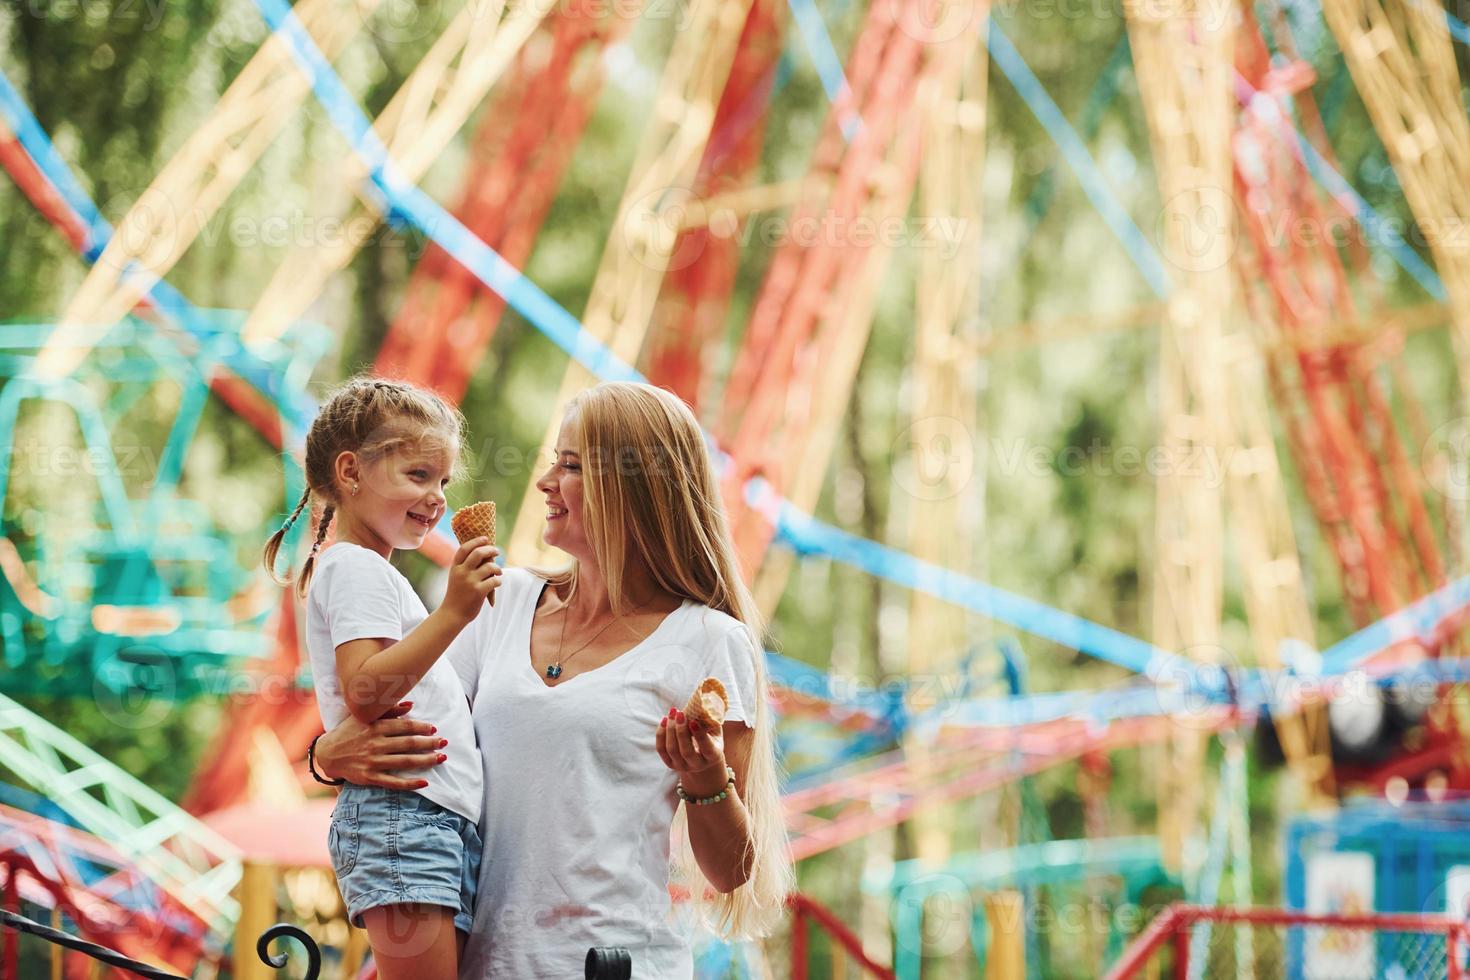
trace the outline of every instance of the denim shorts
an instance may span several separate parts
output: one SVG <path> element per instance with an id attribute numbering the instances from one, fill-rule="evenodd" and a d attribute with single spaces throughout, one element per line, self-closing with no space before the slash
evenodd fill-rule
<path id="1" fill-rule="evenodd" d="M 483 847 L 477 827 L 467 819 L 414 792 L 347 784 L 341 789 L 331 819 L 327 847 L 350 921 L 361 928 L 363 912 L 380 906 L 413 903 L 442 906 L 455 910 L 454 926 L 467 935 L 471 929 Z"/>

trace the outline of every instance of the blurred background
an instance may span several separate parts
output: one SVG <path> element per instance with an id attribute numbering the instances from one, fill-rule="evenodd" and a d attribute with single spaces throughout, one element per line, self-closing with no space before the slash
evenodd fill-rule
<path id="1" fill-rule="evenodd" d="M 1468 12 L 1430 0 L 1015 0 L 523 0 L 4 0 L 0 15 L 0 611 L 0 893 L 5 908 L 187 976 L 275 976 L 254 957 L 254 937 L 277 919 L 302 925 L 325 949 L 324 976 L 372 975 L 363 935 L 345 924 L 323 845 L 331 803 L 304 774 L 305 743 L 321 728 L 301 655 L 299 607 L 260 570 L 259 549 L 301 493 L 301 439 L 324 392 L 360 370 L 415 380 L 459 402 L 472 428 L 467 473 L 449 504 L 496 499 L 509 563 L 549 561 L 527 493 L 569 395 L 603 377 L 643 376 L 688 400 L 715 443 L 744 570 L 762 605 L 800 893 L 781 932 L 760 943 L 697 943 L 697 976 L 937 977 L 1252 976 L 1459 976 L 1470 874 L 1463 648 L 1470 338 L 1470 137 L 1463 95 Z M 90 977 L 88 960 L 8 929 L 0 975 Z M 452 546 L 446 525 L 428 547 L 394 559 L 432 606 Z"/>

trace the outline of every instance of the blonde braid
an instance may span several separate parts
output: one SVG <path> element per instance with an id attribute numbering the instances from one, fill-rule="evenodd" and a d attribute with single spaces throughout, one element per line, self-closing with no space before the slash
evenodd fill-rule
<path id="1" fill-rule="evenodd" d="M 329 503 L 325 506 L 318 524 L 318 531 L 310 552 L 311 556 L 315 556 L 319 551 L 325 539 L 329 527 L 335 515 L 335 506 Z"/>
<path id="2" fill-rule="evenodd" d="M 308 502 L 311 491 L 309 485 L 303 493 L 297 505 L 281 527 L 270 537 L 263 551 L 263 564 L 273 580 L 282 585 L 289 583 L 289 577 L 284 579 L 277 574 L 276 567 L 279 551 L 288 532 Z"/>
<path id="3" fill-rule="evenodd" d="M 329 502 L 325 507 L 319 520 L 317 534 L 307 559 L 303 565 L 300 577 L 298 581 L 298 595 L 304 598 L 314 567 L 317 555 L 326 537 L 329 528 L 335 515 L 335 506 Z"/>
<path id="4" fill-rule="evenodd" d="M 285 521 L 281 529 L 282 532 L 288 531 L 293 525 L 297 518 L 308 503 L 311 492 L 309 485 L 303 492 L 299 500 L 297 505 Z"/>

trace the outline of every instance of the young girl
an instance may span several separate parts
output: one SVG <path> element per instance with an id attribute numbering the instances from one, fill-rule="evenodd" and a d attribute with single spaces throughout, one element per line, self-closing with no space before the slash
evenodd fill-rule
<path id="1" fill-rule="evenodd" d="M 328 846 L 350 921 L 366 928 L 381 980 L 453 980 L 472 918 L 482 845 L 477 829 L 482 807 L 482 769 L 465 693 L 452 665 L 439 659 L 459 632 L 475 618 L 501 580 L 496 549 L 483 537 L 462 544 L 455 555 L 443 604 L 429 615 L 407 581 L 387 560 L 395 549 L 418 549 L 446 510 L 444 491 L 456 466 L 464 428 L 460 413 L 433 394 L 407 384 L 358 377 L 341 388 L 322 409 L 306 437 L 306 488 L 293 514 L 265 546 L 264 561 L 273 574 L 283 536 L 314 495 L 324 503 L 311 553 L 300 573 L 299 593 L 307 596 L 307 644 L 322 721 L 329 730 L 350 715 L 364 722 L 374 721 L 407 696 L 413 703 L 412 717 L 431 722 L 437 735 L 425 749 L 438 748 L 442 764 L 416 773 L 396 772 L 410 790 L 344 784 L 332 815 Z M 336 542 L 318 555 L 334 517 L 337 524 Z"/>

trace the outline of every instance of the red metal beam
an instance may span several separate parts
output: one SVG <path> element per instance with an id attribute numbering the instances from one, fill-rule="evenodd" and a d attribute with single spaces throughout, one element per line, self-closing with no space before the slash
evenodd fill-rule
<path id="1" fill-rule="evenodd" d="M 558 10 L 533 41 L 519 56 L 511 87 L 492 101 L 473 140 L 472 157 L 455 214 L 468 227 L 515 266 L 525 266 L 568 164 L 593 110 L 605 76 L 602 53 L 630 30 L 635 18 L 626 10 L 603 4 L 574 4 Z M 503 300 L 436 245 L 431 245 L 413 273 L 403 302 L 374 364 L 379 373 L 423 384 L 458 402 L 490 343 L 506 306 Z"/>
<path id="2" fill-rule="evenodd" d="M 1463 935 L 1469 927 L 1461 920 L 1441 915 L 1421 913 L 1371 913 L 1359 914 L 1317 913 L 1278 908 L 1253 906 L 1243 907 L 1222 907 L 1176 904 L 1170 908 L 1177 910 L 1181 919 L 1192 925 L 1200 922 L 1223 923 L 1242 923 L 1254 926 L 1315 926 L 1395 932 L 1457 933 Z"/>
<path id="3" fill-rule="evenodd" d="M 741 253 L 739 229 L 712 228 L 707 224 L 681 233 L 672 252 L 673 260 L 653 314 L 645 371 L 651 383 L 673 391 L 698 411 L 705 377 L 703 352 L 722 336 Z M 759 161 L 782 36 L 780 16 L 785 4 L 772 0 L 753 0 L 692 189 L 695 201 L 706 201 L 720 194 L 746 186 Z"/>
<path id="4" fill-rule="evenodd" d="M 1170 737 L 1182 720 L 1166 716 L 1120 720 L 1101 727 L 1082 721 L 1055 722 L 1024 729 L 1019 733 L 989 732 L 990 743 L 968 737 L 957 749 L 932 761 L 906 761 L 794 793 L 783 798 L 794 858 L 803 859 L 907 820 L 920 811 L 968 798 L 1055 766 L 1093 751 L 1106 751 L 1152 743 Z M 1222 708 L 1190 720 L 1200 732 L 1212 732 L 1240 724 L 1239 716 Z M 834 805 L 842 806 L 841 812 L 829 819 L 816 816 L 814 809 Z"/>
<path id="5" fill-rule="evenodd" d="M 157 887 L 148 876 L 101 840 L 89 834 L 10 807 L 0 806 L 0 868 L 8 908 L 18 911 L 18 899 L 28 893 L 30 899 L 61 908 L 86 938 L 116 949 L 133 958 L 165 963 L 188 974 L 208 957 L 205 941 L 209 930 L 198 916 Z M 151 892 L 159 903 L 150 908 L 140 900 Z M 17 977 L 12 964 L 4 977 Z M 23 874 L 28 887 L 20 888 Z M 100 871 L 110 872 L 99 880 Z"/>
<path id="6" fill-rule="evenodd" d="M 892 185 L 880 188 L 874 178 L 913 103 L 919 74 L 924 63 L 925 45 L 897 24 L 909 3 L 872 4 L 849 63 L 850 95 L 833 103 L 804 185 L 810 190 L 791 215 L 791 229 L 817 228 L 816 236 L 789 234 L 776 253 L 760 290 L 723 398 L 723 413 L 717 433 L 735 461 L 722 486 L 745 577 L 753 579 L 775 532 L 769 520 L 746 504 L 741 488 L 750 476 L 760 473 L 782 493 L 795 467 L 815 465 L 801 453 L 806 413 L 790 410 L 789 399 L 814 391 L 816 379 L 830 360 L 831 337 L 821 335 L 820 326 L 847 295 L 857 292 L 856 279 L 865 274 L 869 249 L 844 234 L 826 232 L 848 227 L 880 192 L 892 192 Z M 896 166 L 885 180 L 911 187 L 916 175 L 919 143 L 916 129 L 896 151 Z M 859 108 L 861 121 L 849 144 L 842 128 Z"/>
<path id="7" fill-rule="evenodd" d="M 270 730 L 305 781 L 304 756 L 311 738 L 322 729 L 312 690 L 297 689 L 296 681 L 302 665 L 294 590 L 287 588 L 284 592 L 275 622 L 276 638 L 274 656 L 257 672 L 248 672 L 255 690 L 232 699 L 209 747 L 205 750 L 181 806 L 198 816 L 245 801 L 249 793 L 250 757 L 257 729 Z"/>
<path id="8" fill-rule="evenodd" d="M 1139 936 L 1120 959 L 1104 976 L 1104 980 L 1122 980 L 1145 975 L 1152 958 L 1171 938 L 1175 945 L 1175 977 L 1187 976 L 1189 938 L 1193 927 L 1201 923 L 1225 923 L 1255 927 L 1318 927 L 1392 933 L 1403 932 L 1445 936 L 1447 953 L 1466 941 L 1470 928 L 1461 920 L 1438 915 L 1405 913 L 1349 914 L 1314 913 L 1264 907 L 1208 907 L 1177 903 L 1164 910 Z M 1449 976 L 1456 976 L 1454 968 L 1449 968 Z"/>
<path id="9" fill-rule="evenodd" d="M 77 252 L 83 253 L 88 245 L 89 230 L 59 192 L 44 175 L 10 130 L 0 120 L 0 163 L 32 204 L 68 241 Z"/>
<path id="10" fill-rule="evenodd" d="M 790 972 L 791 980 L 807 980 L 808 946 L 808 936 L 807 921 L 805 915 L 798 909 L 794 915 L 791 927 L 791 965 Z"/>
<path id="11" fill-rule="evenodd" d="M 1391 401 L 1378 368 L 1395 350 L 1383 343 L 1313 341 L 1334 323 L 1359 320 L 1334 230 L 1347 229 L 1350 242 L 1358 240 L 1356 221 L 1338 202 L 1320 198 L 1288 120 L 1300 113 L 1316 151 L 1333 160 L 1309 89 L 1315 77 L 1309 65 L 1294 57 L 1287 25 L 1278 23 L 1278 59 L 1275 65 L 1251 11 L 1246 10 L 1237 50 L 1236 70 L 1261 98 L 1274 100 L 1282 116 L 1267 119 L 1247 108 L 1236 136 L 1235 179 L 1243 226 L 1242 289 L 1258 323 L 1273 325 L 1291 340 L 1294 358 L 1268 353 L 1272 384 L 1309 500 L 1335 552 L 1353 617 L 1361 625 L 1399 609 L 1407 600 L 1444 584 L 1446 571 L 1426 502 L 1426 489 L 1400 438 L 1393 399 L 1416 417 L 1413 392 L 1400 388 Z M 1367 273 L 1365 248 L 1344 250 L 1361 271 Z M 1371 287 L 1373 275 L 1359 277 Z"/>
<path id="12" fill-rule="evenodd" d="M 1170 906 L 1153 920 L 1125 952 L 1123 957 L 1105 974 L 1104 980 L 1127 980 L 1138 975 L 1159 948 L 1174 935 L 1182 919 L 1178 906 Z"/>
<path id="13" fill-rule="evenodd" d="M 882 980 L 896 980 L 893 969 L 879 964 L 868 956 L 859 938 L 829 909 L 803 893 L 793 893 L 787 902 L 793 913 L 792 944 L 792 978 L 805 977 L 807 972 L 806 957 L 807 937 L 806 918 L 814 920 L 826 930 L 834 942 L 854 958 L 863 970 Z"/>

